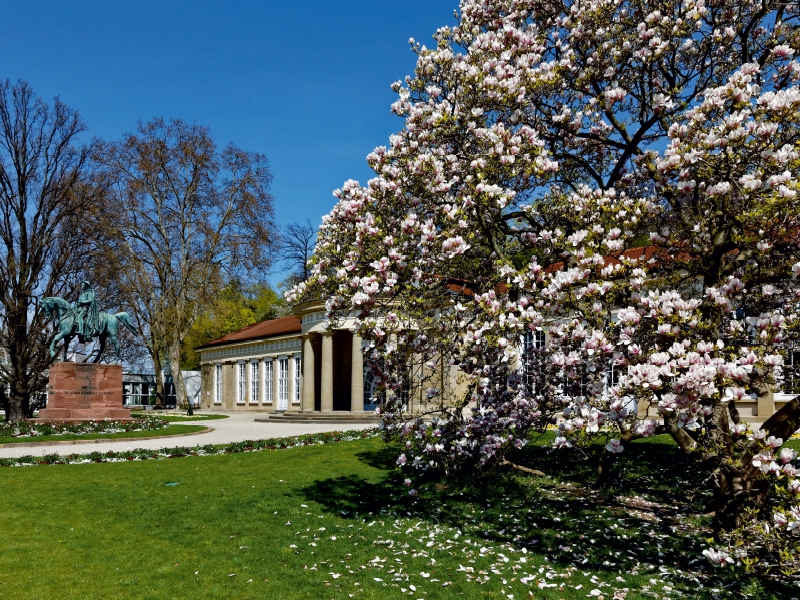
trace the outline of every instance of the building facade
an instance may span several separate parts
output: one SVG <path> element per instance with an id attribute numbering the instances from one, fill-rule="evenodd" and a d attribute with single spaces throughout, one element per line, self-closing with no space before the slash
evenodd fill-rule
<path id="1" fill-rule="evenodd" d="M 299 304 L 291 316 L 255 324 L 207 343 L 197 349 L 201 356 L 201 379 L 200 406 L 207 409 L 298 412 L 373 411 L 379 405 L 372 376 L 364 367 L 361 338 L 353 333 L 353 321 L 341 322 L 339 329 L 329 330 L 323 301 Z M 780 381 L 780 390 L 761 398 L 750 397 L 737 402 L 737 407 L 744 421 L 762 422 L 800 392 L 800 351 L 794 351 L 787 358 Z M 433 380 L 442 393 L 441 400 L 458 397 L 466 391 L 466 378 L 457 368 L 437 365 L 438 372 L 410 373 L 411 377 Z M 536 331 L 524 335 L 519 360 L 525 360 L 526 349 L 542 347 L 548 343 L 547 331 Z M 420 390 L 418 396 L 403 398 L 409 412 L 424 411 L 430 408 Z M 642 417 L 657 417 L 654 405 L 630 406 Z M 616 383 L 617 373 L 608 373 L 609 383 Z"/>
<path id="2" fill-rule="evenodd" d="M 353 333 L 353 320 L 344 321 L 337 329 L 329 330 L 323 301 L 316 301 L 295 306 L 292 316 L 257 323 L 202 345 L 195 350 L 201 354 L 201 407 L 209 409 L 302 412 L 370 412 L 378 406 L 372 374 L 365 370 L 361 338 Z M 440 371 L 433 374 L 444 395 L 464 390 L 464 384 L 457 368 L 440 366 Z M 421 395 L 405 399 L 408 410 L 424 410 L 429 407 Z"/>
<path id="3" fill-rule="evenodd" d="M 323 302 L 314 302 L 295 307 L 294 315 L 255 324 L 207 343 L 197 349 L 201 356 L 201 407 L 213 409 L 303 412 L 364 411 L 374 410 L 376 405 L 372 400 L 372 386 L 368 380 L 366 386 L 360 339 L 345 323 L 341 329 L 328 331 Z"/>

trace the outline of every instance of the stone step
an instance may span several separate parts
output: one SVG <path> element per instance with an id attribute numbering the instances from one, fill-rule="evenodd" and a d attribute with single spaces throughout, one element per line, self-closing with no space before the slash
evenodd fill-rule
<path id="1" fill-rule="evenodd" d="M 254 419 L 257 422 L 272 422 L 301 423 L 339 423 L 343 424 L 366 423 L 373 423 L 377 425 L 380 421 L 380 417 L 371 413 L 364 413 L 360 414 L 356 413 L 342 412 L 341 414 L 333 413 L 271 413 L 266 417 L 261 417 Z"/>

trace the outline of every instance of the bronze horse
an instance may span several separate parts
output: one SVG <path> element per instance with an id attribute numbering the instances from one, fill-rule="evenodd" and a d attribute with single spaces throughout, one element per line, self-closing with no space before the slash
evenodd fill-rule
<path id="1" fill-rule="evenodd" d="M 45 297 L 40 303 L 48 319 L 54 318 L 59 321 L 59 332 L 53 340 L 50 346 L 50 354 L 53 358 L 56 354 L 55 344 L 64 338 L 64 360 L 67 360 L 68 347 L 72 339 L 76 334 L 77 320 L 72 305 L 66 300 L 56 297 Z M 116 359 L 120 361 L 119 344 L 117 338 L 120 322 L 134 333 L 139 334 L 131 323 L 129 316 L 126 312 L 111 314 L 104 312 L 99 312 L 99 327 L 96 336 L 92 336 L 85 339 L 81 336 L 79 342 L 84 343 L 98 336 L 99 340 L 99 350 L 93 362 L 99 362 L 107 340 L 110 339 L 115 350 Z"/>

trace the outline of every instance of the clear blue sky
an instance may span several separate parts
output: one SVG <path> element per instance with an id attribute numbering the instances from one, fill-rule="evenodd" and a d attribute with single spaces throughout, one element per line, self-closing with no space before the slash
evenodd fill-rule
<path id="1" fill-rule="evenodd" d="M 206 0 L 178 1 L 146 1 L 27 0 L 1 3 L 0 79 L 26 79 L 38 94 L 48 100 L 57 95 L 82 115 L 91 135 L 110 140 L 134 130 L 138 120 L 171 116 L 208 126 L 220 146 L 233 140 L 242 148 L 267 154 L 273 170 L 277 220 L 281 225 L 309 218 L 316 225 L 335 203 L 331 192 L 351 177 L 364 183 L 372 176 L 364 157 L 402 127 L 402 121 L 388 111 L 395 97 L 389 85 L 414 71 L 415 57 L 407 45 L 410 37 L 430 46 L 435 29 L 453 23 L 458 0 L 338 0 L 213 2 Z"/>

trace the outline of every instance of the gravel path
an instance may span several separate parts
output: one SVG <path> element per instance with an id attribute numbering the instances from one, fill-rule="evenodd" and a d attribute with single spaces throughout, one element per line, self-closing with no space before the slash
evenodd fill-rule
<path id="1" fill-rule="evenodd" d="M 255 418 L 267 416 L 262 414 L 238 412 L 230 412 L 229 418 L 215 420 L 186 422 L 187 425 L 205 425 L 213 429 L 204 433 L 175 437 L 167 437 L 151 439 L 124 439 L 97 442 L 87 441 L 81 443 L 34 445 L 10 445 L 0 448 L 0 458 L 14 458 L 31 455 L 38 456 L 49 454 L 67 455 L 76 453 L 85 454 L 92 452 L 123 451 L 130 449 L 144 449 L 155 450 L 178 446 L 192 446 L 210 444 L 223 444 L 242 441 L 295 436 L 305 434 L 371 428 L 375 424 L 286 423 L 254 422 Z"/>

